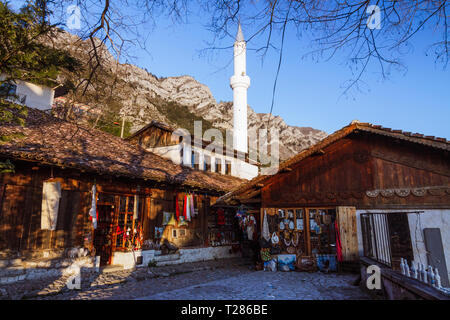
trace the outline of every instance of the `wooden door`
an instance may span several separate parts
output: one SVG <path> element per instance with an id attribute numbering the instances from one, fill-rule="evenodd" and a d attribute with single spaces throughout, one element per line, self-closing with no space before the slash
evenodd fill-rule
<path id="1" fill-rule="evenodd" d="M 342 255 L 343 261 L 356 261 L 359 259 L 358 246 L 357 232 L 356 211 L 356 207 L 337 207 L 337 215 L 342 251 Z"/>

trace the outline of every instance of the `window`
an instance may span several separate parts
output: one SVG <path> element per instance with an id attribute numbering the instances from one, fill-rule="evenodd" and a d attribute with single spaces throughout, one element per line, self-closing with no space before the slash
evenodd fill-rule
<path id="1" fill-rule="evenodd" d="M 226 161 L 225 170 L 225 174 L 227 175 L 231 175 L 231 163 L 230 161 Z"/>
<path id="2" fill-rule="evenodd" d="M 16 95 L 17 87 L 15 84 L 5 82 L 0 85 L 0 96 L 6 97 L 10 97 Z"/>
<path id="3" fill-rule="evenodd" d="M 215 172 L 219 173 L 223 172 L 222 171 L 221 159 L 216 158 L 215 161 Z"/>
<path id="4" fill-rule="evenodd" d="M 400 263 L 400 258 L 405 258 L 409 261 L 414 260 L 412 250 L 407 213 L 365 213 L 361 214 L 361 220 L 364 256 L 398 270 Z"/>
<path id="5" fill-rule="evenodd" d="M 209 156 L 205 155 L 204 157 L 203 170 L 206 171 L 211 171 L 211 158 Z"/>
<path id="6" fill-rule="evenodd" d="M 194 169 L 198 170 L 200 169 L 200 165 L 199 161 L 200 155 L 198 152 L 192 151 L 191 158 L 191 165 Z"/>

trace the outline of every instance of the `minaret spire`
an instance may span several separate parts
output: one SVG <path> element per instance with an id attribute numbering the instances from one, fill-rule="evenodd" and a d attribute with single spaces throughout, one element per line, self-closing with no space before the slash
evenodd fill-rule
<path id="1" fill-rule="evenodd" d="M 247 90 L 250 85 L 250 79 L 246 74 L 246 46 L 240 22 L 239 21 L 234 47 L 234 74 L 230 79 L 230 85 L 233 90 L 233 145 L 236 150 L 246 153 L 248 152 L 247 129 Z"/>
<path id="2" fill-rule="evenodd" d="M 235 41 L 238 42 L 245 41 L 244 38 L 240 22 L 239 22 L 238 26 L 238 30 Z"/>

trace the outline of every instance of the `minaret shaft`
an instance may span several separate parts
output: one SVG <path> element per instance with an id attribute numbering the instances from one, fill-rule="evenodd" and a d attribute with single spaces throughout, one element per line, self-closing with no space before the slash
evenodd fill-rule
<path id="1" fill-rule="evenodd" d="M 250 79 L 246 74 L 246 43 L 243 37 L 240 25 L 239 26 L 238 33 L 236 37 L 236 41 L 234 45 L 234 74 L 230 80 L 230 85 L 233 90 L 233 145 L 236 150 L 246 153 L 248 152 L 247 123 L 247 90 L 250 85 Z"/>

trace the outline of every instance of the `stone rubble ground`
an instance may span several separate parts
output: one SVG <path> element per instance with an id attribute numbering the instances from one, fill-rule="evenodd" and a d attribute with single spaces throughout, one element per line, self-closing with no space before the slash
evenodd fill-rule
<path id="1" fill-rule="evenodd" d="M 277 299 L 371 299 L 359 287 L 352 284 L 358 276 L 353 274 L 331 274 L 296 272 L 273 272 L 255 271 L 251 269 L 249 262 L 241 259 L 225 259 L 202 262 L 190 263 L 160 267 L 139 268 L 134 270 L 122 270 L 110 272 L 94 273 L 82 273 L 81 290 L 69 290 L 66 285 L 69 276 L 36 280 L 21 281 L 0 286 L 0 299 L 41 299 L 58 300 L 87 299 L 199 299 L 266 300 Z"/>

